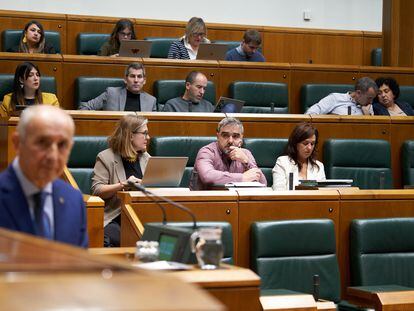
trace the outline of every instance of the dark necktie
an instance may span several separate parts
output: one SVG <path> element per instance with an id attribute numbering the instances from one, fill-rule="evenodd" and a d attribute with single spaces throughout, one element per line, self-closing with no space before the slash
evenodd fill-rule
<path id="1" fill-rule="evenodd" d="M 47 195 L 47 193 L 42 191 L 37 193 L 36 192 L 33 196 L 34 204 L 34 212 L 36 235 L 49 239 L 52 239 L 51 232 L 51 225 L 48 217 L 44 210 L 44 206 Z"/>

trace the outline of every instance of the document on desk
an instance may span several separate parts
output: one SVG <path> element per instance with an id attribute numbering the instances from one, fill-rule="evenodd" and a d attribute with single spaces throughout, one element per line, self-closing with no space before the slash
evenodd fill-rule
<path id="1" fill-rule="evenodd" d="M 259 188 L 266 187 L 266 185 L 259 182 L 230 182 L 232 183 L 227 183 L 226 182 L 225 187 L 230 188 Z"/>
<path id="2" fill-rule="evenodd" d="M 137 263 L 133 265 L 135 266 L 143 269 L 150 270 L 189 270 L 193 269 L 193 266 L 177 262 L 165 261 L 154 261 L 156 262 L 141 263 Z"/>

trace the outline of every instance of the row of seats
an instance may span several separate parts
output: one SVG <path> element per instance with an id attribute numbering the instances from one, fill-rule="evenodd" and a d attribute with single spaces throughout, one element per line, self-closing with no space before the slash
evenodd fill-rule
<path id="1" fill-rule="evenodd" d="M 256 82 L 238 81 L 230 84 L 229 89 L 229 96 L 236 99 L 244 100 L 246 103 L 241 112 L 248 113 L 288 113 L 289 99 L 287 83 Z M 88 77 L 78 77 L 75 81 L 75 106 L 78 107 L 82 103 L 94 98 L 103 93 L 106 88 L 111 86 L 116 87 L 123 86 L 124 82 L 122 78 Z M 307 109 L 322 98 L 333 92 L 343 93 L 353 89 L 352 84 L 304 84 L 301 89 L 301 110 L 303 114 Z M 161 111 L 163 106 L 168 99 L 174 98 L 180 96 L 184 93 L 185 85 L 184 80 L 156 80 L 153 85 L 154 95 L 157 99 L 158 110 Z M 6 94 L 12 91 L 13 75 L 7 74 L 0 74 L 0 100 Z M 400 99 L 409 103 L 414 107 L 414 86 L 400 86 L 401 92 Z M 47 76 L 43 76 L 41 86 L 42 91 L 56 93 L 56 82 L 54 77 Z M 214 83 L 209 80 L 204 98 L 213 103 L 216 103 L 216 89 Z"/>
<path id="2" fill-rule="evenodd" d="M 102 45 L 109 40 L 111 34 L 95 33 L 79 33 L 77 37 L 77 54 L 82 55 L 97 55 Z M 167 58 L 169 49 L 172 42 L 177 40 L 177 38 L 161 37 L 148 37 L 143 39 L 152 42 L 150 57 L 153 58 Z M 2 32 L 2 51 L 9 52 L 18 45 L 22 34 L 22 30 L 7 29 Z M 61 53 L 61 42 L 60 33 L 53 31 L 45 31 L 45 40 L 53 46 L 57 53 Z M 241 41 L 214 40 L 213 43 L 226 44 L 229 50 L 239 45 Z"/>
<path id="3" fill-rule="evenodd" d="M 362 189 L 389 189 L 393 186 L 391 163 L 390 143 L 384 140 L 356 139 L 332 139 L 325 141 L 323 159 L 327 178 L 340 179 L 354 179 L 354 185 Z M 83 193 L 90 194 L 91 178 L 97 154 L 107 148 L 106 137 L 98 136 L 77 136 L 68 164 L 69 169 L 74 177 Z M 213 137 L 183 137 L 170 136 L 166 137 L 152 137 L 149 146 L 149 153 L 153 156 L 185 156 L 189 158 L 180 187 L 188 187 L 191 173 L 198 152 L 200 148 L 217 139 Z M 250 150 L 266 177 L 270 187 L 273 183 L 272 172 L 277 157 L 283 154 L 284 149 L 287 143 L 287 139 L 279 138 L 245 138 L 244 147 Z M 406 141 L 403 148 L 403 176 L 405 185 L 414 185 L 414 141 Z M 81 150 L 88 150 L 87 154 Z"/>
<path id="4" fill-rule="evenodd" d="M 314 294 L 313 279 L 314 275 L 319 275 L 319 298 L 338 303 L 338 310 L 359 310 L 341 299 L 340 276 L 336 251 L 336 243 L 334 223 L 329 219 L 308 219 L 304 220 L 290 220 L 254 222 L 251 226 L 251 267 L 261 278 L 261 296 L 304 293 Z M 366 291 L 374 290 L 375 286 L 393 285 L 387 289 L 396 290 L 414 286 L 414 241 L 412 237 L 414 233 L 414 218 L 387 218 L 383 219 L 357 219 L 352 221 L 350 227 L 350 286 L 365 286 Z M 223 262 L 228 263 L 233 263 L 233 240 L 231 224 L 224 222 L 200 222 L 198 227 L 221 227 L 224 251 Z M 173 222 L 168 225 L 191 228 L 192 222 Z"/>

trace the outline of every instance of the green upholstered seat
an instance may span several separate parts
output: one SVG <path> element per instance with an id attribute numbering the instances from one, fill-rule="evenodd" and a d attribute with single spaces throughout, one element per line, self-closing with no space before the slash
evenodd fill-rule
<path id="1" fill-rule="evenodd" d="M 74 178 L 83 194 L 91 194 L 91 180 L 93 173 L 93 169 L 96 161 L 96 157 L 98 153 L 108 148 L 107 137 L 105 136 L 74 136 L 74 145 L 69 158 L 67 166 Z"/>
<path id="2" fill-rule="evenodd" d="M 202 137 L 172 136 L 170 137 L 152 137 L 150 141 L 149 149 L 149 153 L 153 156 L 185 156 L 189 158 L 187 164 L 182 180 L 179 187 L 188 187 L 189 185 L 191 174 L 198 151 L 204 146 L 216 140 L 216 137 Z"/>
<path id="3" fill-rule="evenodd" d="M 0 74 L 0 101 L 2 101 L 4 96 L 5 95 L 12 92 L 13 90 L 13 83 L 14 75 L 10 74 Z M 51 76 L 41 76 L 41 84 L 40 89 L 44 92 L 52 93 L 57 94 L 56 81 L 55 77 Z"/>
<path id="4" fill-rule="evenodd" d="M 105 91 L 106 87 L 120 87 L 125 85 L 124 79 L 120 78 L 93 77 L 80 76 L 75 81 L 75 106 L 79 107 L 81 103 L 86 102 L 98 96 Z"/>
<path id="5" fill-rule="evenodd" d="M 382 66 L 382 48 L 375 48 L 371 50 L 371 66 Z"/>
<path id="6" fill-rule="evenodd" d="M 350 226 L 350 250 L 351 284 L 353 286 L 394 285 L 414 287 L 414 218 L 384 218 L 380 219 L 357 219 L 353 220 Z M 385 207 L 378 206 L 378 208 L 387 208 Z"/>
<path id="7" fill-rule="evenodd" d="M 184 95 L 185 87 L 185 80 L 155 80 L 153 87 L 154 96 L 158 99 L 157 100 L 158 111 L 162 111 L 164 104 L 170 99 Z M 216 91 L 214 83 L 212 81 L 208 81 L 206 91 L 203 98 L 215 105 L 216 99 Z"/>
<path id="8" fill-rule="evenodd" d="M 19 45 L 20 39 L 22 35 L 22 30 L 7 29 L 2 32 L 2 52 L 11 52 L 15 47 Z M 61 41 L 59 32 L 51 31 L 45 31 L 45 39 L 46 43 L 52 45 L 57 53 L 61 53 Z"/>
<path id="9" fill-rule="evenodd" d="M 177 38 L 157 37 L 147 37 L 143 40 L 147 40 L 152 42 L 151 49 L 150 57 L 153 58 L 167 58 L 168 56 L 169 49 L 171 45 L 171 43 L 177 40 Z"/>
<path id="10" fill-rule="evenodd" d="M 231 224 L 227 222 L 205 221 L 197 221 L 197 228 L 214 227 L 218 227 L 222 228 L 222 243 L 224 251 L 223 256 L 222 263 L 233 264 L 234 260 L 233 259 L 233 241 L 232 228 Z M 168 222 L 167 225 L 170 226 L 175 226 L 188 229 L 192 229 L 193 222 Z M 172 207 L 166 206 L 167 209 L 176 207 Z"/>
<path id="11" fill-rule="evenodd" d="M 405 86 L 400 86 L 400 94 L 398 98 L 398 101 L 402 101 L 406 102 L 412 106 L 414 109 L 414 86 L 403 85 Z"/>
<path id="12" fill-rule="evenodd" d="M 266 138 L 245 138 L 243 147 L 251 151 L 255 159 L 258 166 L 264 174 L 267 180 L 267 184 L 270 188 L 273 183 L 272 170 L 276 162 L 276 158 L 282 155 L 287 144 L 288 139 Z"/>
<path id="13" fill-rule="evenodd" d="M 110 34 L 95 33 L 79 33 L 77 36 L 77 54 L 82 55 L 98 55 L 98 53 L 103 44 L 109 40 L 110 36 Z"/>
<path id="14" fill-rule="evenodd" d="M 214 40 L 210 42 L 213 42 L 211 43 L 222 44 L 226 44 L 228 46 L 228 50 L 230 50 L 239 46 L 241 43 L 240 41 L 236 41 L 220 40 Z"/>
<path id="15" fill-rule="evenodd" d="M 251 267 L 261 278 L 261 289 L 265 292 L 269 290 L 282 289 L 313 294 L 313 275 L 320 275 L 320 298 L 336 302 L 340 301 L 340 278 L 336 252 L 336 245 L 334 223 L 329 219 L 308 219 L 306 220 L 295 220 L 273 221 L 254 222 L 251 227 Z"/>
<path id="16" fill-rule="evenodd" d="M 331 139 L 324 142 L 324 165 L 327 178 L 334 179 L 354 179 L 353 185 L 363 189 L 369 189 L 392 188 L 393 184 L 392 180 L 391 157 L 390 145 L 388 141 L 382 140 L 358 139 Z"/>
<path id="17" fill-rule="evenodd" d="M 332 93 L 345 93 L 349 91 L 354 91 L 354 85 L 348 84 L 304 84 L 301 88 L 301 96 L 300 100 L 301 108 L 301 113 L 305 113 L 309 107 L 319 102 L 323 98 Z"/>
<path id="18" fill-rule="evenodd" d="M 242 112 L 249 113 L 288 113 L 288 89 L 287 84 L 283 83 L 235 81 L 231 83 L 229 87 L 229 95 L 233 98 L 246 101 L 242 111 Z"/>
<path id="19" fill-rule="evenodd" d="M 414 141 L 406 141 L 403 143 L 402 150 L 402 160 L 401 167 L 402 165 L 403 186 L 407 185 L 414 186 Z"/>

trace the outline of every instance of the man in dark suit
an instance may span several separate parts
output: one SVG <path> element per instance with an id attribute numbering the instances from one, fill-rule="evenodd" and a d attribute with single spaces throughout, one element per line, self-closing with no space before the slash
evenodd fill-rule
<path id="1" fill-rule="evenodd" d="M 62 110 L 53 106 L 41 105 L 36 105 L 28 108 L 22 112 L 17 129 L 12 138 L 17 155 L 10 166 L 0 174 L 0 227 L 36 235 L 45 238 L 87 248 L 88 244 L 86 218 L 86 211 L 81 193 L 68 184 L 59 179 L 67 162 L 73 143 L 74 123 L 71 117 Z"/>
<path id="2" fill-rule="evenodd" d="M 124 78 L 125 86 L 123 87 L 109 87 L 101 94 L 97 97 L 86 102 L 81 102 L 79 109 L 82 110 L 99 110 L 122 111 L 156 111 L 156 98 L 142 90 L 146 82 L 145 67 L 140 63 L 131 63 L 126 69 Z"/>

